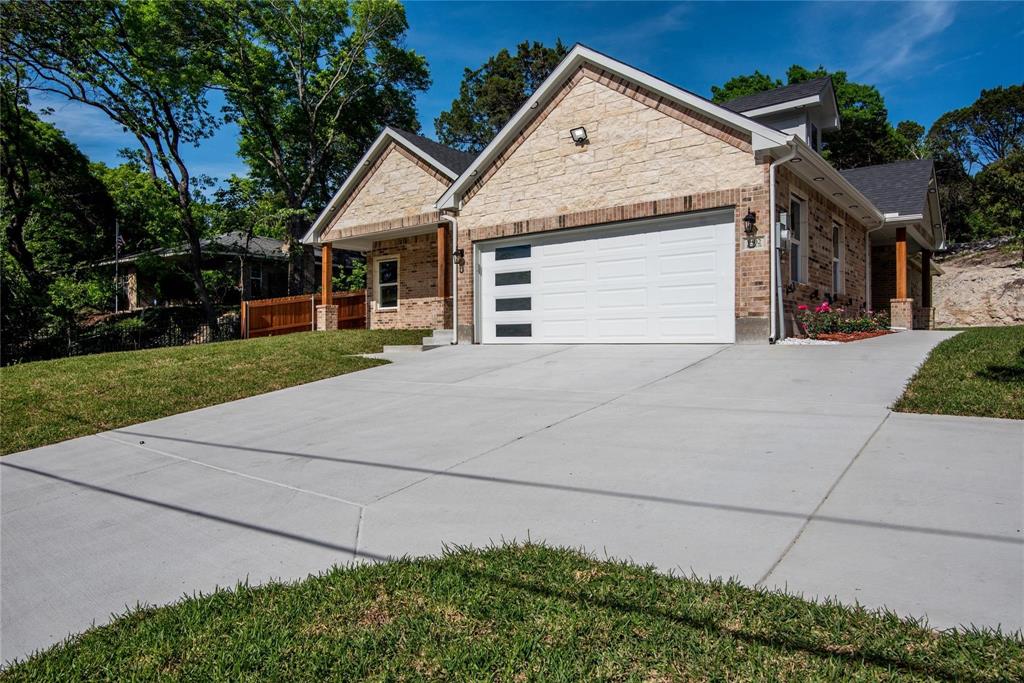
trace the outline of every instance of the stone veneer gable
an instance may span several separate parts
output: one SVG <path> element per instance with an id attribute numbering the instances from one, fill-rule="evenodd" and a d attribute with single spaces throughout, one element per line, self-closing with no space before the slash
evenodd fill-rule
<path id="1" fill-rule="evenodd" d="M 584 67 L 569 79 L 548 105 L 468 191 L 460 215 L 460 226 L 470 229 L 575 212 L 744 187 L 761 183 L 761 174 L 750 147 L 748 134 L 732 131 L 704 116 L 684 109 L 620 79 Z M 574 144 L 569 135 L 570 128 L 585 126 L 590 142 L 582 147 Z"/>
<path id="2" fill-rule="evenodd" d="M 362 180 L 348 197 L 328 228 L 327 239 L 357 236 L 362 233 L 378 229 L 396 228 L 438 221 L 439 214 L 434 203 L 450 185 L 451 180 L 393 141 L 379 156 Z"/>

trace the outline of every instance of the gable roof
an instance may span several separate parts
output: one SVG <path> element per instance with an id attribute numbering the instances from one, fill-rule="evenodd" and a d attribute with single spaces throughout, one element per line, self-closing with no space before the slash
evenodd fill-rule
<path id="1" fill-rule="evenodd" d="M 374 160 L 392 143 L 400 145 L 452 180 L 459 177 L 473 156 L 445 146 L 416 134 L 390 127 L 385 127 L 358 162 L 307 232 L 300 241 L 305 244 L 315 243 L 315 238 L 335 214 L 350 192 L 354 190 L 370 168 Z"/>
<path id="2" fill-rule="evenodd" d="M 815 96 L 821 96 L 831 84 L 831 78 L 826 76 L 736 98 L 723 103 L 722 106 L 734 112 L 748 112 Z"/>
<path id="3" fill-rule="evenodd" d="M 932 159 L 918 159 L 857 168 L 840 171 L 841 175 L 845 178 L 867 197 L 883 214 L 898 214 L 902 216 L 924 214 L 928 195 L 929 184 L 932 178 L 934 166 Z"/>
<path id="4" fill-rule="evenodd" d="M 438 209 L 455 208 L 461 193 L 467 189 L 481 171 L 489 167 L 514 139 L 520 130 L 542 110 L 541 104 L 550 100 L 565 80 L 584 64 L 590 64 L 627 81 L 640 85 L 662 97 L 737 129 L 751 134 L 754 151 L 779 147 L 786 144 L 790 136 L 681 88 L 585 46 L 577 43 L 496 136 L 460 175 L 436 203 Z"/>
<path id="5" fill-rule="evenodd" d="M 428 153 L 449 169 L 460 175 L 472 162 L 476 158 L 475 154 L 465 152 L 452 148 L 420 135 L 396 128 L 391 129 L 414 145 Z"/>

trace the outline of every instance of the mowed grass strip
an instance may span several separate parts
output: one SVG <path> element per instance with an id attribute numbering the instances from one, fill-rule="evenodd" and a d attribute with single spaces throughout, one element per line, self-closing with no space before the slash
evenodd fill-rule
<path id="1" fill-rule="evenodd" d="M 1024 641 L 1015 636 L 977 630 L 937 632 L 909 619 L 829 602 L 813 603 L 778 593 L 748 589 L 736 583 L 673 577 L 627 563 L 599 561 L 577 552 L 534 545 L 507 545 L 480 551 L 458 550 L 442 557 L 336 569 L 297 583 L 237 588 L 185 599 L 170 607 L 134 609 L 107 626 L 98 627 L 12 666 L 3 676 L 9 681 L 89 680 L 252 681 L 458 680 L 811 681 L 1015 681 L 1024 679 Z"/>
<path id="2" fill-rule="evenodd" d="M 922 366 L 911 380 L 902 396 L 893 406 L 894 410 L 903 412 L 1024 419 L 1024 326 L 1011 326 L 968 329 L 936 346 Z"/>
<path id="3" fill-rule="evenodd" d="M 383 345 L 418 344 L 428 330 L 344 330 L 335 332 L 314 332 L 190 346 L 92 355 L 23 364 L 0 369 L 0 450 L 5 454 L 83 436 L 379 365 L 386 361 L 365 358 L 353 354 L 380 352 Z"/>

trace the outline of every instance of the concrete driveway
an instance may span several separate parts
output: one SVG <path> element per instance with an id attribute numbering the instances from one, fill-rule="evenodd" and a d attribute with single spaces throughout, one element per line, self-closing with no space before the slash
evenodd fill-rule
<path id="1" fill-rule="evenodd" d="M 1024 627 L 1024 505 L 1024 422 L 892 414 L 886 408 L 943 333 L 911 332 L 841 346 L 463 346 L 404 356 L 394 364 L 6 457 L 2 461 L 2 660 L 24 656 L 137 603 L 167 603 L 189 593 L 273 578 L 295 579 L 353 559 L 439 553 L 444 543 L 473 544 L 532 538 L 700 575 L 727 576 L 808 596 L 833 596 L 931 619 L 933 626 L 986 625 L 1012 630 Z"/>

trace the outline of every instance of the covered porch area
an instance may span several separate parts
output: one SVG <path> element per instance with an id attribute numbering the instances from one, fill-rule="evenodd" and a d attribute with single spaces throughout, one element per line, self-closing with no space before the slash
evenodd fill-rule
<path id="1" fill-rule="evenodd" d="M 447 222 L 437 220 L 416 225 L 398 228 L 388 227 L 378 230 L 371 229 L 354 234 L 350 231 L 328 233 L 321 242 L 322 258 L 329 258 L 333 248 L 360 252 L 366 259 L 367 319 L 369 329 L 417 329 L 448 330 L 452 329 L 452 256 L 451 229 Z M 326 279 L 321 285 L 321 292 L 330 291 L 330 283 Z M 330 306 L 326 300 L 320 302 L 322 306 Z"/>
<path id="2" fill-rule="evenodd" d="M 932 329 L 934 325 L 934 315 L 932 293 L 932 278 L 941 273 L 933 261 L 933 252 L 930 246 L 931 240 L 921 235 L 918 227 L 888 224 L 871 235 L 870 256 L 869 301 L 873 311 L 890 311 L 892 329 Z"/>

